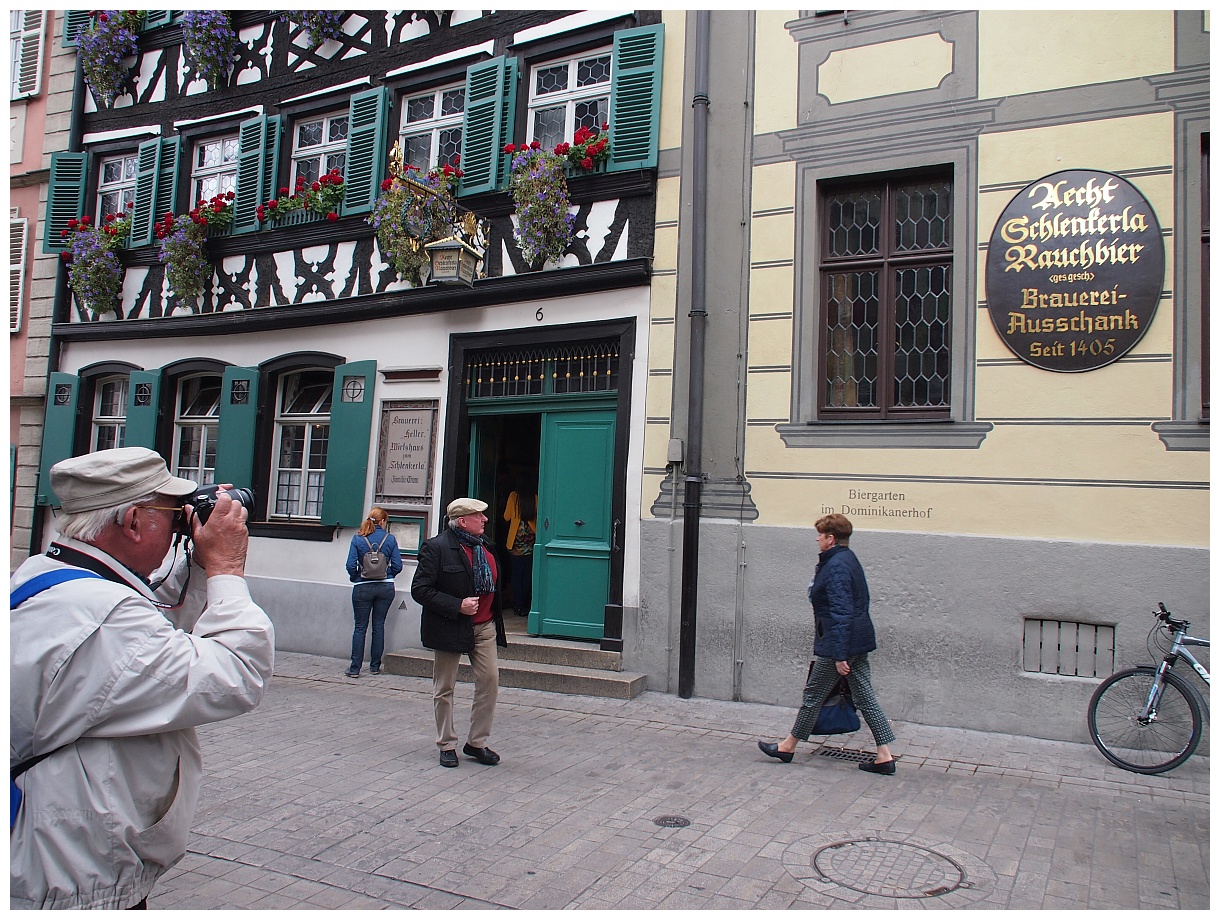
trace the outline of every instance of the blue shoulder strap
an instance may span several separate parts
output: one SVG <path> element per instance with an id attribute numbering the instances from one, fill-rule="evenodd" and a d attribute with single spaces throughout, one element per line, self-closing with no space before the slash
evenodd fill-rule
<path id="1" fill-rule="evenodd" d="M 10 609 L 14 609 L 31 597 L 55 585 L 81 578 L 101 578 L 101 575 L 87 570 L 71 568 L 46 572 L 33 577 L 11 592 L 10 597 Z"/>

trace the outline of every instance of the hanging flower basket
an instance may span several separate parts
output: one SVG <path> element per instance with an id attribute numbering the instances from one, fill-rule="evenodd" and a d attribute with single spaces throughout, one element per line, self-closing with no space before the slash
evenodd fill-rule
<path id="1" fill-rule="evenodd" d="M 540 270 L 547 261 L 558 260 L 564 253 L 572 238 L 576 218 L 570 211 L 570 202 L 565 174 L 565 160 L 555 153 L 543 151 L 538 141 L 526 146 L 506 145 L 504 152 L 512 155 L 509 176 L 509 192 L 515 206 L 516 218 L 514 237 L 526 262 L 534 270 Z"/>
<path id="2" fill-rule="evenodd" d="M 314 50 L 329 40 L 336 40 L 342 33 L 342 24 L 346 14 L 339 10 L 315 10 L 313 11 L 303 11 L 281 14 L 280 19 L 291 23 L 301 29 L 306 36 L 309 50 Z"/>
<path id="3" fill-rule="evenodd" d="M 227 228 L 232 222 L 234 192 L 229 192 L 224 195 L 215 196 L 208 202 L 201 201 L 186 215 L 176 216 L 169 212 L 154 225 L 154 232 L 160 243 L 158 253 L 159 261 L 166 267 L 166 277 L 176 303 L 182 306 L 190 306 L 197 302 L 213 272 L 213 268 L 205 253 L 205 242 L 209 233 Z"/>
<path id="4" fill-rule="evenodd" d="M 108 11 L 99 12 L 90 25 L 78 34 L 78 48 L 85 80 L 101 106 L 110 107 L 127 79 L 131 64 L 128 59 L 138 53 L 137 35 L 144 13 L 137 11 Z"/>
<path id="5" fill-rule="evenodd" d="M 464 173 L 458 167 L 455 162 L 425 173 L 416 167 L 408 166 L 404 169 L 411 174 L 409 182 L 397 177 L 386 178 L 381 185 L 381 192 L 366 222 L 374 227 L 381 252 L 391 263 L 400 277 L 416 288 L 422 285 L 422 269 L 430 262 L 426 245 L 452 235 L 455 210 L 453 196 L 456 187 Z"/>
<path id="6" fill-rule="evenodd" d="M 120 308 L 124 268 L 117 252 L 125 247 L 131 226 L 131 218 L 125 214 L 106 214 L 100 224 L 95 224 L 91 216 L 87 215 L 69 221 L 61 236 L 68 239 L 68 249 L 61 254 L 61 259 L 68 264 L 68 284 L 78 302 L 97 315 L 118 312 Z"/>
<path id="7" fill-rule="evenodd" d="M 233 61 L 237 39 L 228 14 L 221 10 L 195 10 L 184 13 L 182 20 L 183 43 L 187 59 L 196 72 L 207 84 L 210 89 L 215 90 L 226 86 Z"/>

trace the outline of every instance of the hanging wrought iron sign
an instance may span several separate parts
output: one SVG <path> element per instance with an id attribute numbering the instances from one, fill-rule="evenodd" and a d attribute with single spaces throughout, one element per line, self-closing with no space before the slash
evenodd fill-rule
<path id="1" fill-rule="evenodd" d="M 1069 170 L 1049 175 L 1023 188 L 1004 209 L 991 235 L 986 262 L 987 303 L 994 326 L 1007 347 L 1020 359 L 1042 369 L 1059 372 L 1086 372 L 1112 363 L 1133 349 L 1148 329 L 1161 297 L 1165 265 L 1164 243 L 1155 213 L 1140 191 L 1119 176 L 1097 170 Z"/>

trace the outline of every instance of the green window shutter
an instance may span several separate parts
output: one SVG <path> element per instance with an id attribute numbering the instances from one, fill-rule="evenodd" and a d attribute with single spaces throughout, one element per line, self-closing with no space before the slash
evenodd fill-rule
<path id="1" fill-rule="evenodd" d="M 37 504 L 59 506 L 60 502 L 53 492 L 50 482 L 50 468 L 56 463 L 73 455 L 75 428 L 79 390 L 79 379 L 74 375 L 53 371 L 49 376 L 44 422 L 37 495 Z"/>
<path id="2" fill-rule="evenodd" d="M 77 46 L 80 32 L 89 26 L 91 21 L 91 13 L 87 10 L 68 10 L 63 13 L 64 24 L 63 33 L 63 47 L 73 47 Z"/>
<path id="3" fill-rule="evenodd" d="M 170 24 L 175 12 L 171 10 L 149 10 L 145 12 L 143 30 L 149 30 L 161 26 Z"/>
<path id="4" fill-rule="evenodd" d="M 259 372 L 257 368 L 226 367 L 223 374 L 218 423 L 215 479 L 217 483 L 231 483 L 237 487 L 252 487 L 255 435 L 258 411 Z"/>
<path id="5" fill-rule="evenodd" d="M 242 122 L 239 128 L 239 147 L 233 226 L 234 233 L 248 232 L 259 228 L 256 210 L 258 206 L 268 200 L 278 169 L 278 153 L 281 116 L 259 116 Z"/>
<path id="6" fill-rule="evenodd" d="M 468 68 L 465 93 L 465 107 L 461 153 L 461 166 L 464 172 L 461 188 L 463 194 L 496 190 L 500 183 L 503 146 L 511 140 L 517 80 L 516 60 L 501 56 Z"/>
<path id="7" fill-rule="evenodd" d="M 128 399 L 124 446 L 140 446 L 156 450 L 156 432 L 159 409 L 161 382 L 161 374 L 159 370 L 152 371 L 132 371 L 129 377 Z"/>
<path id="8" fill-rule="evenodd" d="M 177 139 L 167 140 L 154 139 L 141 143 L 138 148 L 136 181 L 130 242 L 132 246 L 148 245 L 154 242 L 154 225 L 165 212 L 172 209 L 174 182 L 177 175 Z"/>
<path id="9" fill-rule="evenodd" d="M 663 26 L 657 25 L 615 32 L 611 80 L 610 123 L 612 142 L 608 171 L 654 167 L 657 163 L 663 39 Z"/>
<path id="10" fill-rule="evenodd" d="M 362 361 L 336 366 L 333 389 L 326 475 L 321 514 L 323 524 L 333 523 L 342 526 L 358 526 L 364 517 L 367 483 L 369 447 L 373 420 L 373 403 L 376 361 Z M 349 393 L 360 387 L 355 399 L 345 393 L 345 386 Z"/>
<path id="11" fill-rule="evenodd" d="M 85 202 L 85 190 L 88 173 L 88 153 L 57 152 L 52 154 L 44 229 L 43 253 L 56 253 L 67 249 L 67 241 L 61 234 L 67 227 L 68 221 L 82 216 Z"/>
<path id="12" fill-rule="evenodd" d="M 388 109 L 388 88 L 381 87 L 354 94 L 350 100 L 345 182 L 346 186 L 343 208 L 345 214 L 365 213 L 371 211 L 379 192 L 384 171 Z"/>

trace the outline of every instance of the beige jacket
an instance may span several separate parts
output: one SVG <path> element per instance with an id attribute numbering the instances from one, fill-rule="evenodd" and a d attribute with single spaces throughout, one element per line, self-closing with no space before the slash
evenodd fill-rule
<path id="1" fill-rule="evenodd" d="M 234 575 L 208 578 L 195 566 L 191 589 L 206 585 L 206 609 L 195 605 L 185 618 L 151 603 L 179 593 L 169 584 L 156 595 L 112 557 L 87 544 L 61 537 L 56 542 L 88 554 L 124 576 L 129 586 L 101 579 L 82 579 L 55 586 L 25 601 L 10 616 L 10 764 L 67 745 L 17 779 L 25 797 L 10 837 L 10 907 L 125 909 L 147 897 L 157 878 L 183 857 L 199 794 L 202 763 L 194 726 L 233 717 L 257 707 L 273 668 L 273 624 L 251 598 L 245 580 Z M 10 589 L 63 564 L 42 554 L 26 560 L 11 578 Z"/>

